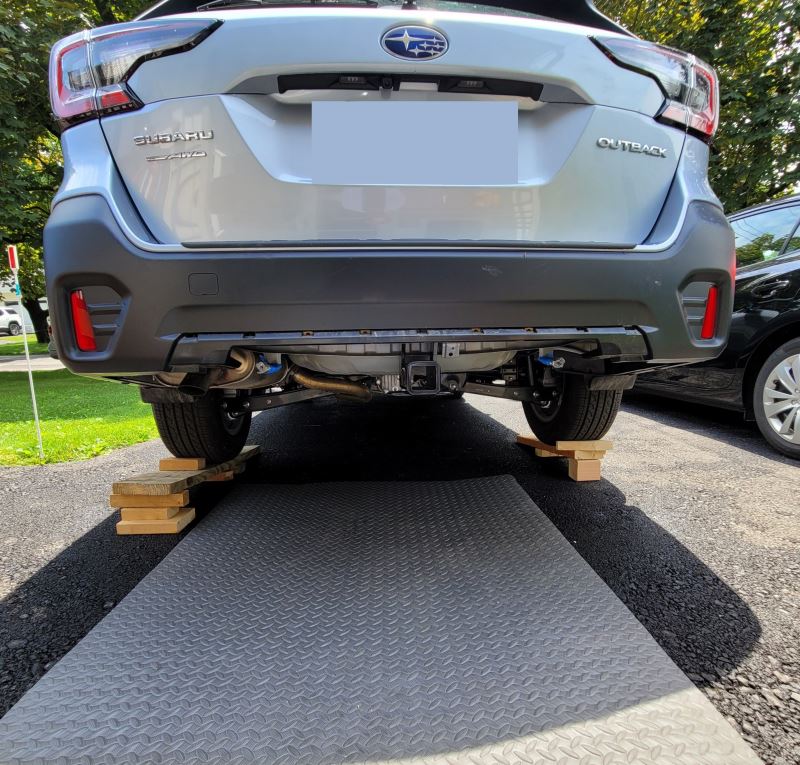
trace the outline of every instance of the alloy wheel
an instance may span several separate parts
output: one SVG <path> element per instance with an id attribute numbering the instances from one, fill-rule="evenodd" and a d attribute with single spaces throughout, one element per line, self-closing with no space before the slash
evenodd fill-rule
<path id="1" fill-rule="evenodd" d="M 790 443 L 800 445 L 800 353 L 789 356 L 775 366 L 767 376 L 763 391 L 763 402 L 766 419 L 777 435 Z"/>

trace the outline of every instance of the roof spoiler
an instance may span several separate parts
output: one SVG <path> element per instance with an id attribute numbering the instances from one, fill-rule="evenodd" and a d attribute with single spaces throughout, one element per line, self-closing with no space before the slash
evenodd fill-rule
<path id="1" fill-rule="evenodd" d="M 542 16 L 550 19 L 626 34 L 630 33 L 600 12 L 595 6 L 593 0 L 478 0 L 480 5 L 491 6 L 526 12 Z M 168 15 L 194 12 L 205 0 L 162 0 L 138 16 L 137 19 L 150 19 Z"/>

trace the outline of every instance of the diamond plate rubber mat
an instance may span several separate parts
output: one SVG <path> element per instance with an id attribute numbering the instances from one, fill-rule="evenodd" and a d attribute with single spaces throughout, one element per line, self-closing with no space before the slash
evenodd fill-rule
<path id="1" fill-rule="evenodd" d="M 256 763 L 306 765 L 383 762 L 480 765 L 527 763 L 735 765 L 759 761 L 510 476 L 456 482 L 237 487 L 81 642 L 23 697 L 0 723 L 0 763 Z"/>

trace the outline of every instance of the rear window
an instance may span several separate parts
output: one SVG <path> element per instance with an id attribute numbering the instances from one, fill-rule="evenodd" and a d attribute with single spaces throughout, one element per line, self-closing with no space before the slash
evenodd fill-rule
<path id="1" fill-rule="evenodd" d="M 417 7 L 439 11 L 463 13 L 492 14 L 496 15 L 513 16 L 552 20 L 552 17 L 545 16 L 532 10 L 527 10 L 517 6 L 512 0 L 507 6 L 503 4 L 482 4 L 463 2 L 456 0 L 416 0 Z M 394 0 L 378 0 L 380 7 L 397 7 L 399 3 Z"/>
<path id="2" fill-rule="evenodd" d="M 595 28 L 618 32 L 627 32 L 599 11 L 591 0 L 489 0 L 483 3 L 460 2 L 456 0 L 414 0 L 418 8 L 444 11 L 507 15 L 549 19 L 588 26 Z M 138 18 L 145 19 L 180 13 L 191 13 L 208 0 L 163 0 L 142 13 Z M 380 6 L 402 7 L 403 0 L 378 0 Z M 275 0 L 276 4 L 285 7 L 292 0 Z M 225 6 L 214 7 L 214 11 L 225 11 Z M 300 8 L 305 4 L 302 0 L 298 0 L 297 4 Z M 231 0 L 230 8 L 236 7 L 235 0 Z M 269 8 L 269 2 L 265 2 L 264 7 Z M 329 7 L 335 7 L 335 2 L 331 2 Z"/>

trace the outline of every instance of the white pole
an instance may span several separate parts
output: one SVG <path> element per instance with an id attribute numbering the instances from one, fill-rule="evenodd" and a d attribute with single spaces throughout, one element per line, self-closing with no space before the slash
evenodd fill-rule
<path id="1" fill-rule="evenodd" d="M 25 325 L 24 313 L 21 317 L 22 331 L 24 349 L 27 365 L 28 374 L 35 424 L 37 434 L 39 458 L 41 462 L 44 462 L 44 456 L 41 431 L 38 409 L 34 385 L 31 362 L 27 338 L 27 331 Z M 16 270 L 14 270 L 14 277 L 17 296 L 20 298 L 20 308 L 21 306 L 21 290 Z"/>

